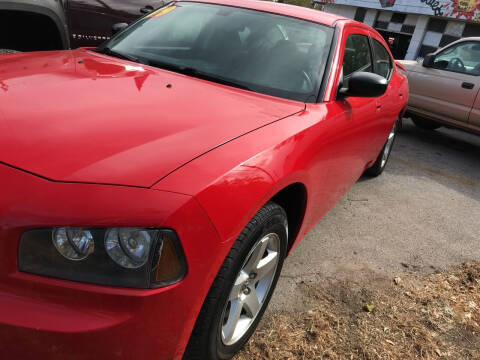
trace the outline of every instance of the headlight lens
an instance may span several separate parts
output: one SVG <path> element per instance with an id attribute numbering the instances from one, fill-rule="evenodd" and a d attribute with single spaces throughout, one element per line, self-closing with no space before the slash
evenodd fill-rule
<path id="1" fill-rule="evenodd" d="M 94 250 L 94 243 L 92 234 L 90 231 L 79 228 L 59 228 L 54 231 L 52 240 L 55 247 L 61 255 L 70 260 L 82 260 L 88 257 Z"/>
<path id="2" fill-rule="evenodd" d="M 105 247 L 110 258 L 122 267 L 129 268 L 139 268 L 147 263 L 152 243 L 158 232 L 157 230 L 150 230 L 135 228 L 114 228 L 107 231 L 105 238 Z"/>
<path id="3" fill-rule="evenodd" d="M 45 276 L 102 285 L 130 287 L 135 288 L 152 288 L 169 285 L 179 281 L 185 276 L 187 270 L 183 250 L 175 232 L 169 229 L 139 228 L 126 227 L 122 228 L 76 228 L 61 227 L 55 228 L 30 230 L 23 234 L 19 244 L 18 265 L 20 271 Z"/>

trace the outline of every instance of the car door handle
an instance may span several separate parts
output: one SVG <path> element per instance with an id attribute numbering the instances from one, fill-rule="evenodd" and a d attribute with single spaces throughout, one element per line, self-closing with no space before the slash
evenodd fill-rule
<path id="1" fill-rule="evenodd" d="M 473 83 L 463 82 L 462 84 L 462 88 L 469 89 L 473 89 L 475 85 Z"/>
<path id="2" fill-rule="evenodd" d="M 146 14 L 152 12 L 154 10 L 153 6 L 149 5 L 146 6 L 140 9 L 140 12 L 144 14 Z"/>

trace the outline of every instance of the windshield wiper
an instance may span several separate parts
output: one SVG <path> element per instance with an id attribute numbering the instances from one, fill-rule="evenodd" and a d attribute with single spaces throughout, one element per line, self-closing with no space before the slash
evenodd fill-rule
<path id="1" fill-rule="evenodd" d="M 153 66 L 167 70 L 198 78 L 209 81 L 216 82 L 221 84 L 238 88 L 246 90 L 253 90 L 246 85 L 227 79 L 223 78 L 219 76 L 207 73 L 202 72 L 194 68 L 185 66 L 178 65 L 170 63 L 155 61 L 151 60 L 147 65 Z"/>
<path id="2" fill-rule="evenodd" d="M 140 63 L 147 65 L 147 62 L 135 56 L 122 53 L 115 51 L 110 48 L 106 46 L 104 47 L 95 49 L 94 51 L 103 54 L 130 61 Z"/>

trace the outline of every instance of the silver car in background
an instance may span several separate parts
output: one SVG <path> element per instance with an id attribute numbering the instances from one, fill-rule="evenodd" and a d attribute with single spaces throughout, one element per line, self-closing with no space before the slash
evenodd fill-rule
<path id="1" fill-rule="evenodd" d="M 473 133 L 480 134 L 480 38 L 464 38 L 448 45 L 432 54 L 427 55 L 422 61 L 398 61 L 406 67 L 410 90 L 410 95 L 407 116 L 411 116 L 414 123 L 418 126 L 425 129 L 435 129 L 441 126 L 454 127 Z"/>

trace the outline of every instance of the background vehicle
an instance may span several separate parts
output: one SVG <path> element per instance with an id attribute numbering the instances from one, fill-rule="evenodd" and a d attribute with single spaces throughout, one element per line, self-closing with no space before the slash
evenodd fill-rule
<path id="1" fill-rule="evenodd" d="M 269 302 L 286 257 L 305 234 L 329 211 L 363 173 L 378 177 L 385 168 L 408 97 L 407 77 L 398 71 L 382 37 L 367 25 L 309 9 L 260 1 L 228 0 L 208 1 L 179 1 L 153 12 L 96 49 L 13 54 L 0 57 L 0 240 L 0 358 L 67 359 L 74 349 L 76 358 L 171 359 L 226 359 L 232 357 L 252 335 Z"/>
<path id="2" fill-rule="evenodd" d="M 125 22 L 129 23 L 141 16 L 165 4 L 165 0 L 44 0 L 40 1 L 34 0 L 0 0 L 0 53 L 10 50 L 23 51 L 56 50 L 74 48 L 81 46 L 96 46 L 112 36 L 112 26 L 116 23 Z"/>
<path id="3" fill-rule="evenodd" d="M 427 129 L 435 129 L 443 125 L 453 127 L 480 134 L 480 100 L 479 96 L 480 84 L 480 38 L 464 38 L 449 45 L 432 54 L 427 55 L 423 61 L 399 61 L 406 67 L 410 90 L 410 96 L 408 108 L 408 113 L 417 126 Z"/>

